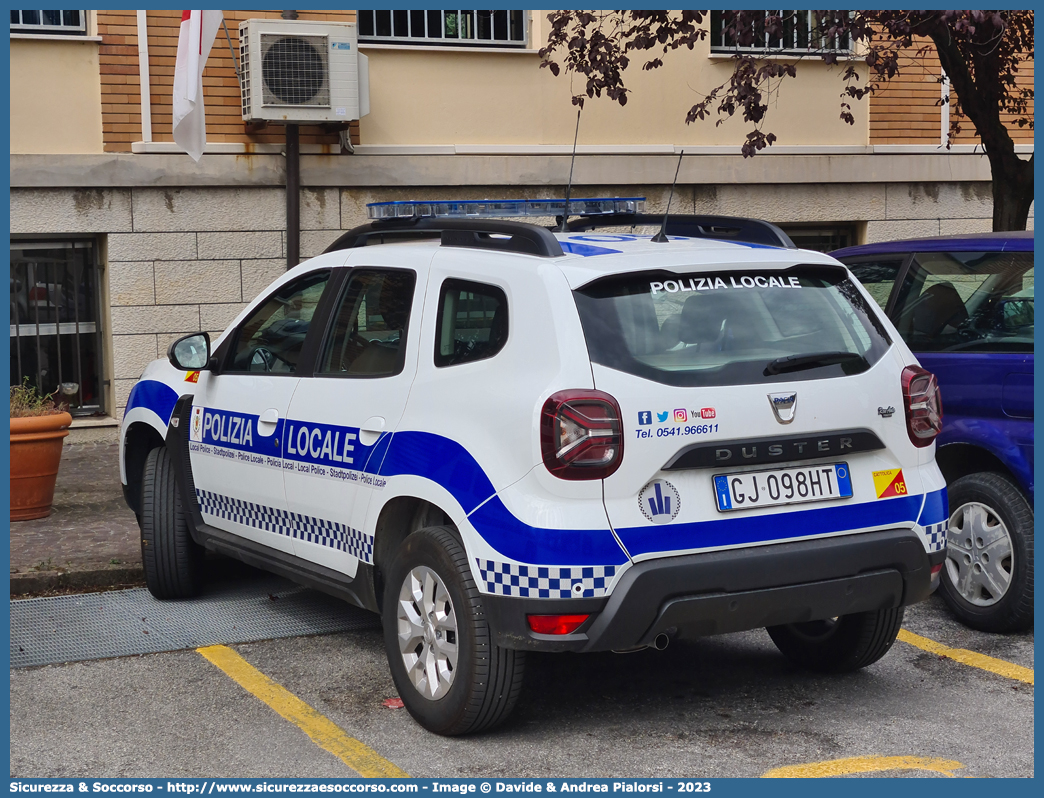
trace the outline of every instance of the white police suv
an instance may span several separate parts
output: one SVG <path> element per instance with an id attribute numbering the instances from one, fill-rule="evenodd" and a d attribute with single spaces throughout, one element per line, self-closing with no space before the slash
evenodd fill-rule
<path id="1" fill-rule="evenodd" d="M 483 215 L 554 215 L 554 203 L 379 204 L 370 209 L 376 220 L 345 234 L 324 253 L 290 270 L 245 309 L 213 346 L 205 333 L 185 336 L 148 367 L 131 393 L 122 428 L 121 471 L 127 501 L 140 519 L 146 584 L 159 598 L 182 598 L 199 592 L 204 548 L 239 558 L 381 614 L 390 669 L 406 708 L 429 731 L 456 735 L 488 728 L 507 718 L 520 692 L 525 651 L 603 651 L 665 646 L 673 639 L 766 627 L 782 654 L 813 670 L 844 671 L 865 667 L 887 653 L 899 631 L 904 606 L 927 598 L 943 561 L 947 505 L 943 478 L 933 459 L 942 410 L 934 376 L 923 370 L 868 293 L 830 256 L 798 249 L 769 223 L 718 217 L 676 217 L 656 236 L 605 232 L 608 222 L 638 224 L 635 201 L 587 201 L 586 211 L 632 211 L 620 218 L 580 217 L 564 233 Z"/>

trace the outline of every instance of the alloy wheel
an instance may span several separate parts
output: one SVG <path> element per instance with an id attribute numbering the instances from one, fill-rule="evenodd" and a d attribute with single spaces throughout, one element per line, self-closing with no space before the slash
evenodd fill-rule
<path id="1" fill-rule="evenodd" d="M 446 695 L 453 683 L 457 669 L 458 653 L 457 620 L 451 597 L 442 579 L 428 567 L 418 566 L 408 573 L 400 588 L 397 611 L 397 626 L 399 647 L 408 677 L 418 692 L 427 699 L 437 700 Z"/>

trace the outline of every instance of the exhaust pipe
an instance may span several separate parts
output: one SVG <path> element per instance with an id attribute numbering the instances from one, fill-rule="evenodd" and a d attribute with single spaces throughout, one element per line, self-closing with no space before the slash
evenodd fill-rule
<path id="1" fill-rule="evenodd" d="M 658 651 L 662 651 L 667 648 L 670 641 L 670 636 L 665 633 L 661 633 L 656 636 L 651 644 L 640 645 L 632 648 L 624 649 L 612 649 L 613 653 L 620 654 L 636 653 L 642 651 L 652 648 Z"/>

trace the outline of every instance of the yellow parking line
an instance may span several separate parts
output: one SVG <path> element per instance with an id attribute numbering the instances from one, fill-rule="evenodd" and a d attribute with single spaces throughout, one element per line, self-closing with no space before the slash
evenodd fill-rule
<path id="1" fill-rule="evenodd" d="M 364 777 L 377 778 L 410 778 L 408 774 L 359 741 L 351 737 L 327 718 L 249 664 L 238 653 L 223 645 L 215 645 L 196 649 L 200 654 L 245 689 L 302 730 L 319 746 L 340 758 L 344 763 Z"/>
<path id="2" fill-rule="evenodd" d="M 1034 673 L 1032 669 L 1021 666 L 1005 661 L 967 650 L 951 648 L 903 629 L 898 634 L 899 640 L 928 652 L 950 658 L 963 664 L 985 670 L 1007 678 L 1034 685 Z"/>
<path id="3" fill-rule="evenodd" d="M 951 778 L 956 778 L 953 770 L 963 768 L 963 764 L 957 761 L 909 756 L 871 756 L 841 759 L 776 768 L 766 772 L 761 778 L 825 778 L 860 773 L 902 770 L 918 770 L 935 772 Z"/>

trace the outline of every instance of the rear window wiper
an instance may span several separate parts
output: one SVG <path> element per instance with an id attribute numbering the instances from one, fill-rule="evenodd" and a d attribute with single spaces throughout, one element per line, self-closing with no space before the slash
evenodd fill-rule
<path id="1" fill-rule="evenodd" d="M 764 376 L 770 376 L 788 372 L 797 371 L 824 366 L 847 363 L 854 361 L 865 361 L 864 357 L 860 354 L 843 351 L 826 352 L 794 355 L 778 358 L 767 365 L 764 371 Z"/>

